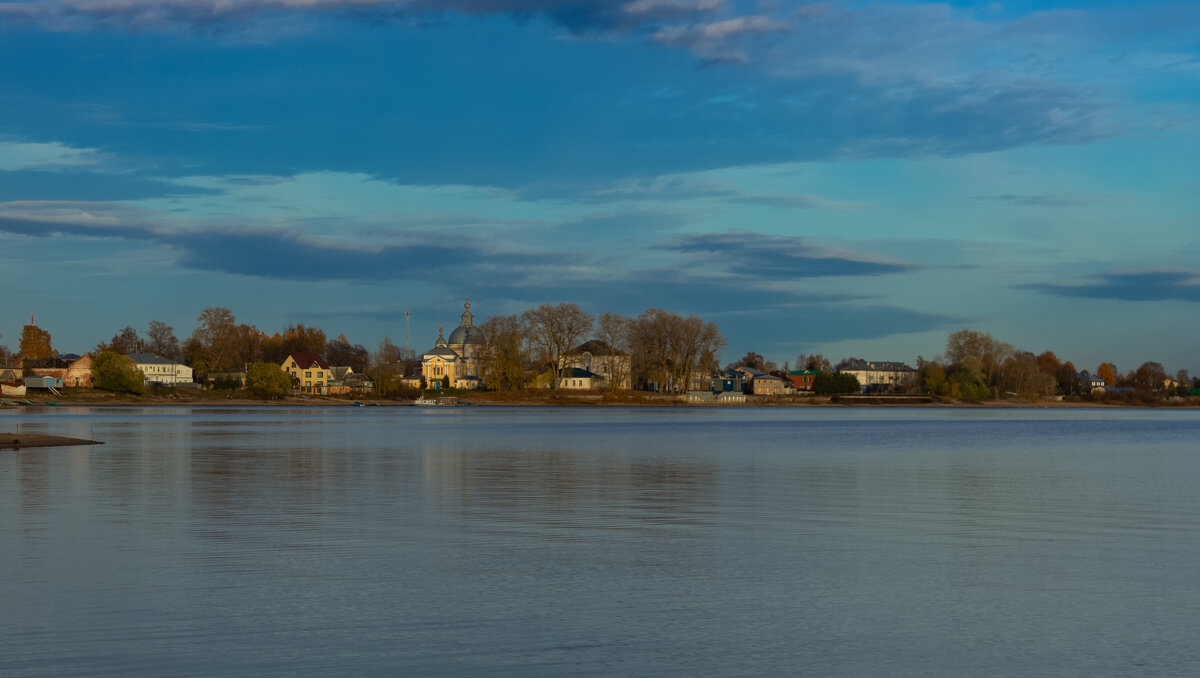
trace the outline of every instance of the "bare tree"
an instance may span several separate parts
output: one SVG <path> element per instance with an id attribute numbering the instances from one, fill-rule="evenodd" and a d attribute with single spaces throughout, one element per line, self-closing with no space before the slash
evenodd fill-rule
<path id="1" fill-rule="evenodd" d="M 696 316 L 683 317 L 675 313 L 659 309 L 648 309 L 629 324 L 628 342 L 644 383 L 656 383 L 660 391 L 681 392 L 688 389 L 694 373 L 712 371 L 717 364 L 719 351 L 724 347 L 725 341 L 715 323 L 705 323 Z"/>
<path id="2" fill-rule="evenodd" d="M 599 316 L 597 324 L 598 338 L 608 349 L 605 356 L 601 356 L 601 361 L 604 365 L 608 379 L 605 386 L 608 390 L 615 390 L 628 387 L 620 376 L 625 373 L 625 368 L 629 357 L 628 341 L 631 319 L 611 312 L 605 312 Z"/>
<path id="3" fill-rule="evenodd" d="M 821 354 L 808 354 L 810 355 L 799 354 L 796 359 L 795 370 L 815 370 L 828 373 L 833 371 L 833 367 L 830 361 Z"/>
<path id="4" fill-rule="evenodd" d="M 147 335 L 148 339 L 146 349 L 156 354 L 174 360 L 178 360 L 182 357 L 180 343 L 174 333 L 173 328 L 160 321 L 153 320 L 149 323 Z"/>
<path id="5" fill-rule="evenodd" d="M 337 366 L 350 366 L 355 372 L 362 373 L 366 371 L 369 363 L 369 354 L 366 348 L 360 344 L 352 345 L 344 334 L 339 334 L 337 338 L 328 342 L 325 351 L 325 357 L 329 364 Z"/>
<path id="6" fill-rule="evenodd" d="M 372 358 L 368 373 L 375 382 L 377 392 L 383 395 L 394 393 L 399 389 L 399 379 L 404 376 L 402 370 L 403 349 L 394 345 L 389 336 L 385 336 Z"/>
<path id="7" fill-rule="evenodd" d="M 266 336 L 253 325 L 239 324 L 234 327 L 230 334 L 231 349 L 233 356 L 230 363 L 247 372 L 251 364 L 261 361 L 262 349 Z"/>
<path id="8" fill-rule="evenodd" d="M 485 386 L 493 390 L 514 390 L 524 387 L 527 383 L 526 365 L 529 357 L 528 344 L 526 340 L 521 320 L 516 315 L 490 316 L 479 328 L 487 342 L 481 356 L 482 378 Z"/>
<path id="9" fill-rule="evenodd" d="M 1155 362 L 1145 362 L 1134 371 L 1132 381 L 1136 387 L 1148 390 L 1160 390 L 1167 378 L 1166 372 L 1161 363 Z"/>
<path id="10" fill-rule="evenodd" d="M 557 387 L 558 376 L 563 364 L 563 356 L 578 344 L 592 329 L 594 322 L 593 316 L 581 310 L 575 303 L 561 303 L 559 304 L 544 304 L 524 312 L 521 317 L 525 335 L 532 344 L 541 348 L 550 371 L 553 375 L 552 382 Z"/>
<path id="11" fill-rule="evenodd" d="M 96 348 L 96 352 L 110 351 L 123 355 L 138 352 L 142 349 L 144 343 L 136 330 L 131 326 L 126 326 L 107 343 L 101 343 Z"/>
<path id="12" fill-rule="evenodd" d="M 210 307 L 203 310 L 197 320 L 199 324 L 190 337 L 186 347 L 192 367 L 202 375 L 215 371 L 222 371 L 230 369 L 236 359 L 233 342 L 233 334 L 237 323 L 230 309 L 222 307 Z"/>

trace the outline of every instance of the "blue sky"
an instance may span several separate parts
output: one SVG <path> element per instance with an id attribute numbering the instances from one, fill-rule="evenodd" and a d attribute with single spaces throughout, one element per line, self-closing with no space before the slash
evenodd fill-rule
<path id="1" fill-rule="evenodd" d="M 632 315 L 654 306 L 717 321 L 728 340 L 726 362 L 753 350 L 781 363 L 803 353 L 908 361 L 941 353 L 947 333 L 969 326 L 1036 353 L 1049 349 L 1085 368 L 1110 360 L 1126 371 L 1149 359 L 1199 374 L 1200 246 L 1200 7 L 1182 2 L 865 3 L 704 0 L 0 0 L 0 342 L 13 347 L 31 311 L 61 350 L 83 352 L 127 326 L 161 319 L 186 338 L 204 306 L 228 306 L 240 320 L 271 332 L 300 321 L 373 348 L 385 335 L 403 342 L 405 309 L 412 309 L 412 348 L 428 349 L 440 324 L 453 328 L 468 292 L 478 319 L 555 301 Z"/>

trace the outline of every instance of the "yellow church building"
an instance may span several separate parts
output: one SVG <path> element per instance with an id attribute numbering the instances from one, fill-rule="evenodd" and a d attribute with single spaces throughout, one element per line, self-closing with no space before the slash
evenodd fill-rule
<path id="1" fill-rule="evenodd" d="M 448 341 L 444 336 L 444 329 L 439 327 L 439 335 L 434 347 L 421 356 L 422 376 L 430 388 L 436 388 L 447 382 L 452 388 L 465 389 L 479 389 L 482 384 L 480 377 L 480 358 L 485 342 L 483 334 L 473 323 L 473 315 L 470 310 L 469 297 L 465 302 L 460 325 L 451 332 Z"/>

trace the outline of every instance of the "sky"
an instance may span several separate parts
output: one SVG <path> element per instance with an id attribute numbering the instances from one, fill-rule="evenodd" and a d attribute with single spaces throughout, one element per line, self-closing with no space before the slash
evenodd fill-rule
<path id="1" fill-rule="evenodd" d="M 0 342 L 14 349 L 31 312 L 61 351 L 83 353 L 126 327 L 164 321 L 185 339 L 205 307 L 220 306 L 270 334 L 301 322 L 373 348 L 386 336 L 403 346 L 406 310 L 411 311 L 410 346 L 419 353 L 456 325 L 468 294 L 476 320 L 567 301 L 593 313 L 664 309 L 718 323 L 727 341 L 724 363 L 753 351 L 781 364 L 803 353 L 912 362 L 942 354 L 948 333 L 970 327 L 1034 353 L 1049 350 L 1085 369 L 1109 360 L 1124 372 L 1150 360 L 1200 375 L 1200 4 L 1123 0 L 913 3 L 657 0 L 0 0 Z"/>

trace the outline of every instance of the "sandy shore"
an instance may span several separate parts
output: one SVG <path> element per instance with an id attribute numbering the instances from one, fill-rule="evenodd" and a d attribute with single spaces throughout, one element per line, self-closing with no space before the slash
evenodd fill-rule
<path id="1" fill-rule="evenodd" d="M 40 447 L 49 447 L 105 444 L 101 442 L 67 437 L 41 434 L 24 433 L 20 434 L 12 433 L 0 433 L 0 449 L 16 449 Z"/>

